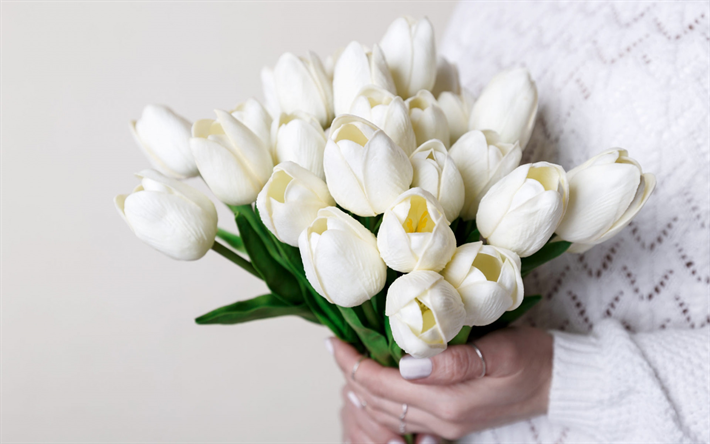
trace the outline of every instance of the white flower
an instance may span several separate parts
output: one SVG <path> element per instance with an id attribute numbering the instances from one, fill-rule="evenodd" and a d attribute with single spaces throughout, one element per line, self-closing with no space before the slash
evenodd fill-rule
<path id="1" fill-rule="evenodd" d="M 351 42 L 340 55 L 335 65 L 333 73 L 333 91 L 335 116 L 349 112 L 352 102 L 362 88 L 368 85 L 376 85 L 392 93 L 396 92 L 395 86 L 380 47 L 375 44 L 371 52 L 366 50 L 359 42 Z"/>
<path id="2" fill-rule="evenodd" d="M 333 79 L 335 66 L 338 60 L 345 49 L 344 47 L 339 47 L 331 54 L 326 57 L 323 63 L 324 69 L 328 78 L 332 81 Z"/>
<path id="3" fill-rule="evenodd" d="M 335 207 L 330 207 L 319 210 L 316 220 L 299 235 L 299 247 L 306 275 L 313 288 L 322 296 L 330 302 L 343 307 L 351 307 L 359 305 L 368 300 L 383 289 L 386 281 L 386 265 L 379 256 L 375 236 L 358 222 L 350 216 Z"/>
<path id="4" fill-rule="evenodd" d="M 266 107 L 272 119 L 276 119 L 280 115 L 281 111 L 276 89 L 273 69 L 264 66 L 261 71 L 261 78 L 262 86 Z"/>
<path id="5" fill-rule="evenodd" d="M 470 113 L 474 102 L 473 97 L 468 90 L 464 88 L 461 94 L 445 91 L 441 93 L 438 97 L 437 103 L 446 117 L 448 123 L 450 135 L 450 143 L 453 144 L 464 134 L 468 131 L 468 126 L 470 118 Z"/>
<path id="6" fill-rule="evenodd" d="M 279 118 L 275 120 L 272 126 L 273 155 L 275 164 L 287 161 L 292 161 L 313 173 L 321 179 L 325 179 L 323 168 L 323 158 L 325 146 L 327 141 L 324 131 L 316 119 L 307 113 L 297 111 L 290 114 L 281 114 Z"/>
<path id="7" fill-rule="evenodd" d="M 132 121 L 130 125 L 131 131 L 136 141 L 154 167 L 167 176 L 178 179 L 182 179 L 197 176 L 199 173 L 189 146 L 191 123 L 167 107 L 160 105 L 147 105 L 143 110 L 141 118 L 137 121 Z"/>
<path id="8" fill-rule="evenodd" d="M 256 204 L 261 218 L 265 226 L 281 241 L 292 246 L 298 246 L 298 240 L 300 233 L 314 221 L 320 209 L 330 206 L 335 206 L 335 202 L 329 192 L 325 182 L 309 171 L 295 163 L 286 161 L 276 166 L 271 177 L 257 197 Z"/>
<path id="9" fill-rule="evenodd" d="M 445 58 L 439 55 L 437 65 L 437 71 L 435 84 L 431 91 L 436 98 L 439 98 L 441 93 L 445 92 L 449 92 L 456 95 L 460 93 L 461 91 L 459 72 L 456 64 L 450 62 Z"/>
<path id="10" fill-rule="evenodd" d="M 401 98 L 379 87 L 370 85 L 363 88 L 354 100 L 350 110 L 351 114 L 364 118 L 383 130 L 409 157 L 417 147 L 415 133 L 409 115 L 409 110 Z"/>
<path id="11" fill-rule="evenodd" d="M 186 184 L 177 180 L 169 178 L 154 170 L 145 170 L 135 175 L 141 179 L 141 184 L 129 195 L 117 195 L 114 201 L 118 211 L 139 239 L 161 252 L 175 259 L 182 260 L 196 260 L 205 255 L 213 245 L 217 230 L 217 213 L 213 203 L 202 193 Z"/>
<path id="12" fill-rule="evenodd" d="M 398 95 L 404 98 L 410 97 L 422 89 L 430 90 L 434 87 L 437 70 L 437 58 L 434 32 L 433 27 L 427 18 L 418 21 L 409 16 L 398 18 L 392 22 L 382 39 L 380 44 L 398 91 Z"/>
<path id="13" fill-rule="evenodd" d="M 655 175 L 648 173 L 643 174 L 641 167 L 636 161 L 628 156 L 628 151 L 621 149 L 614 149 L 597 155 L 567 173 L 570 195 L 568 208 L 561 223 L 556 229 L 556 233 L 561 239 L 574 243 L 568 251 L 575 252 L 582 252 L 613 237 L 631 221 L 644 205 L 655 187 Z"/>
<path id="14" fill-rule="evenodd" d="M 193 136 L 190 140 L 190 145 L 201 175 L 214 194 L 223 202 L 230 205 L 242 205 L 254 202 L 261 189 L 271 175 L 273 164 L 270 153 L 259 137 L 232 115 L 224 111 L 216 110 L 217 121 L 206 119 L 197 121 L 193 126 Z"/>
<path id="15" fill-rule="evenodd" d="M 497 320 L 504 312 L 513 310 L 520 306 L 523 299 L 524 289 L 520 270 L 521 264 L 520 258 L 514 252 L 490 245 L 485 245 L 481 242 L 474 242 L 465 244 L 457 248 L 455 254 L 442 273 L 445 279 L 455 287 L 461 296 L 466 310 L 465 326 L 481 326 L 490 324 Z"/>
<path id="16" fill-rule="evenodd" d="M 262 140 L 265 147 L 271 147 L 271 139 L 270 135 L 272 122 L 272 118 L 268 111 L 255 99 L 251 98 L 246 101 L 236 106 L 231 112 L 232 116 L 241 122 Z"/>
<path id="17" fill-rule="evenodd" d="M 406 104 L 409 110 L 409 114 L 415 134 L 417 145 L 420 145 L 425 142 L 432 139 L 437 139 L 444 143 L 447 148 L 450 146 L 450 135 L 447 118 L 434 97 L 429 91 L 421 90 L 415 95 L 406 100 Z"/>
<path id="18" fill-rule="evenodd" d="M 436 198 L 443 208 L 448 221 L 453 221 L 458 217 L 464 203 L 464 181 L 452 158 L 448 153 L 443 143 L 433 138 L 419 147 L 410 157 L 414 171 L 412 187 L 419 187 L 429 192 Z"/>
<path id="19" fill-rule="evenodd" d="M 328 127 L 333 118 L 333 98 L 332 85 L 319 58 L 315 53 L 309 52 L 309 56 L 300 58 L 290 53 L 284 53 L 279 59 L 274 69 L 274 84 L 281 111 L 285 113 L 292 113 L 299 110 L 306 112 L 312 115 L 318 120 L 322 127 Z"/>
<path id="20" fill-rule="evenodd" d="M 483 131 L 473 130 L 463 135 L 449 150 L 449 154 L 453 160 L 462 176 L 465 188 L 465 203 L 461 212 L 461 217 L 465 220 L 470 220 L 476 217 L 480 201 L 491 186 L 514 170 L 519 165 L 522 155 L 522 151 L 518 143 L 510 144 L 501 142 L 497 134 L 491 131 Z"/>
<path id="21" fill-rule="evenodd" d="M 456 248 L 456 239 L 444 214 L 444 210 L 434 196 L 420 188 L 412 188 L 398 197 L 384 214 L 377 238 L 377 244 L 381 255 L 387 266 L 397 271 L 405 273 L 415 270 L 427 270 L 440 271 L 450 259 Z"/>
<path id="22" fill-rule="evenodd" d="M 521 257 L 527 257 L 539 250 L 548 240 L 559 224 L 565 212 L 569 196 L 569 190 L 565 171 L 558 165 L 545 162 L 522 165 L 492 186 L 480 202 L 476 222 L 481 236 L 493 245 L 514 251 Z"/>
<path id="23" fill-rule="evenodd" d="M 383 131 L 364 119 L 351 115 L 343 115 L 334 120 L 324 154 L 324 167 L 326 179 L 329 189 L 336 202 L 344 208 L 360 216 L 373 216 L 383 213 L 398 196 L 409 188 L 413 173 L 411 164 L 404 151 L 393 142 Z"/>
<path id="24" fill-rule="evenodd" d="M 456 289 L 439 274 L 431 271 L 420 270 L 404 275 L 396 279 L 388 289 L 386 303 L 386 311 L 394 338 L 399 347 L 414 357 L 419 358 L 431 357 L 446 349 L 447 343 L 457 335 L 463 326 L 466 315 L 464 305 Z"/>
<path id="25" fill-rule="evenodd" d="M 504 71 L 496 75 L 485 88 L 472 108 L 469 129 L 486 130 L 492 130 L 500 135 L 500 140 L 505 143 L 520 143 L 520 148 L 524 150 L 530 138 L 534 125 L 537 112 L 538 100 L 537 88 L 526 68 L 518 68 Z"/>

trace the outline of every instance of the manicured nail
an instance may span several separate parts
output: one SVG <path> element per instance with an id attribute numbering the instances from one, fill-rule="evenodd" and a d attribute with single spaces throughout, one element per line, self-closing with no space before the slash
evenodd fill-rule
<path id="1" fill-rule="evenodd" d="M 403 378 L 408 380 L 426 378 L 432 373 L 432 361 L 428 358 L 416 358 L 409 356 L 405 356 L 400 360 L 399 365 L 400 373 Z"/>
<path id="2" fill-rule="evenodd" d="M 352 403 L 354 405 L 359 409 L 363 407 L 361 402 L 355 394 L 351 391 L 350 390 L 347 394 L 348 398 Z"/>
<path id="3" fill-rule="evenodd" d="M 325 347 L 328 352 L 332 355 L 334 355 L 334 350 L 331 338 L 326 338 L 325 341 Z"/>
<path id="4" fill-rule="evenodd" d="M 421 438 L 420 443 L 421 444 L 437 444 L 438 442 L 438 440 L 432 436 L 429 435 L 425 435 Z"/>
<path id="5" fill-rule="evenodd" d="M 405 444 L 404 441 L 396 439 L 389 440 L 387 444 Z"/>

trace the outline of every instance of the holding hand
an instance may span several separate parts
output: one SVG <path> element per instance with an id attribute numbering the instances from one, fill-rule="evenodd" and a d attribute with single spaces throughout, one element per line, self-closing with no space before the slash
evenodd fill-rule
<path id="1" fill-rule="evenodd" d="M 432 358 L 418 359 L 407 356 L 400 361 L 400 369 L 382 367 L 371 359 L 362 360 L 354 373 L 353 369 L 362 356 L 351 346 L 334 338 L 330 339 L 336 359 L 347 382 L 342 394 L 347 400 L 342 412 L 345 438 L 352 442 L 387 442 L 397 439 L 402 432 L 419 434 L 417 442 L 428 442 L 424 435 L 433 435 L 455 440 L 469 433 L 545 414 L 547 410 L 552 369 L 552 336 L 536 328 L 522 327 L 505 329 L 491 333 L 476 341 L 485 361 L 480 358 L 475 348 L 470 345 L 453 346 Z M 404 411 L 404 421 L 400 420 Z"/>

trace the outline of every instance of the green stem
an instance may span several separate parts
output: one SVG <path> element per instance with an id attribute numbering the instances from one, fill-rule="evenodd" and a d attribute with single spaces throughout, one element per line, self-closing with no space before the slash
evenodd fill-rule
<path id="1" fill-rule="evenodd" d="M 383 330 L 379 319 L 375 312 L 371 301 L 367 299 L 361 306 L 368 322 L 373 329 L 379 332 Z"/>
<path id="2" fill-rule="evenodd" d="M 260 279 L 263 279 L 250 262 L 240 256 L 239 255 L 220 243 L 215 241 L 212 247 L 212 251 L 213 250 L 227 259 L 231 261 L 253 275 Z"/>
<path id="3" fill-rule="evenodd" d="M 231 247 L 240 252 L 246 254 L 246 250 L 243 241 L 239 235 L 230 232 L 218 227 L 217 236 L 224 241 Z"/>

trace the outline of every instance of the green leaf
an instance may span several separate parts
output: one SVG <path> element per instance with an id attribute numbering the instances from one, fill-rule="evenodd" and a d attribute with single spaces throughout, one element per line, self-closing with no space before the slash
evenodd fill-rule
<path id="1" fill-rule="evenodd" d="M 317 319 L 313 314 L 308 307 L 303 304 L 294 306 L 286 304 L 279 298 L 271 294 L 266 294 L 247 300 L 238 302 L 219 308 L 199 317 L 195 319 L 196 323 L 201 325 L 212 324 L 220 324 L 227 325 L 247 322 L 255 320 L 284 316 L 294 315 L 299 316 L 311 322 L 319 323 Z"/>
<path id="2" fill-rule="evenodd" d="M 338 307 L 344 318 L 357 334 L 360 340 L 369 352 L 372 358 L 382 365 L 389 366 L 393 366 L 394 363 L 390 354 L 389 345 L 386 337 L 380 333 L 366 325 L 357 313 L 356 308 Z"/>
<path id="3" fill-rule="evenodd" d="M 566 241 L 554 242 L 548 242 L 548 243 L 542 247 L 539 251 L 528 257 L 521 259 L 522 266 L 521 267 L 521 273 L 524 278 L 527 275 L 535 268 L 561 255 L 570 247 L 571 243 Z"/>
<path id="4" fill-rule="evenodd" d="M 236 216 L 237 224 L 246 248 L 251 260 L 252 264 L 262 277 L 271 291 L 285 302 L 291 305 L 298 305 L 304 302 L 297 279 L 273 257 L 267 249 L 262 239 L 243 214 L 241 213 Z"/>
<path id="5" fill-rule="evenodd" d="M 220 239 L 224 240 L 229 246 L 238 251 L 242 253 L 247 253 L 243 242 L 240 236 L 236 234 L 227 231 L 220 228 L 218 228 L 217 235 Z"/>
<path id="6" fill-rule="evenodd" d="M 468 326 L 463 326 L 459 333 L 450 341 L 449 341 L 448 345 L 460 345 L 465 344 L 468 342 L 468 338 L 472 328 Z"/>

